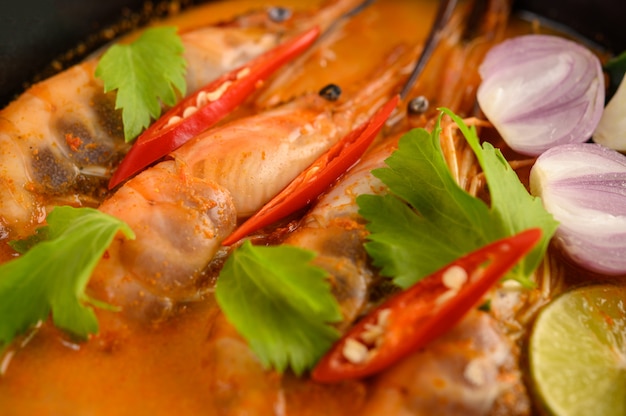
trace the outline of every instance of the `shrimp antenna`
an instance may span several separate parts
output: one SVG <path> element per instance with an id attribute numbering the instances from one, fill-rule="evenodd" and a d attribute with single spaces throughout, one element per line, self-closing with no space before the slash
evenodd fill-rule
<path id="1" fill-rule="evenodd" d="M 469 15 L 466 20 L 465 30 L 462 35 L 463 41 L 468 42 L 472 39 L 476 37 L 480 30 L 484 25 L 482 22 L 484 21 L 486 13 L 488 12 L 489 1 L 485 0 L 476 0 L 473 4 Z"/>
<path id="2" fill-rule="evenodd" d="M 346 12 L 337 19 L 332 22 L 326 29 L 320 37 L 320 39 L 324 37 L 328 34 L 334 31 L 335 28 L 345 20 L 350 18 L 356 15 L 361 12 L 373 3 L 376 0 L 365 0 L 356 6 L 352 9 Z"/>
<path id="3" fill-rule="evenodd" d="M 372 4 L 376 0 L 366 0 L 351 10 L 345 13 L 343 17 L 347 18 L 355 15 L 359 13 L 366 8 Z"/>
<path id="4" fill-rule="evenodd" d="M 400 95 L 401 99 L 405 99 L 407 95 L 410 91 L 414 83 L 423 70 L 432 53 L 439 42 L 441 32 L 450 19 L 453 10 L 456 6 L 457 2 L 456 0 L 442 0 L 439 4 L 435 19 L 421 53 L 417 60 L 413 70 L 409 78 L 401 91 Z"/>

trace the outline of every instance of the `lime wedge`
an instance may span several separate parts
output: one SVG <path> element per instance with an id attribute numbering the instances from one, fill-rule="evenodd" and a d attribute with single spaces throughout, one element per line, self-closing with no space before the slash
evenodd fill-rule
<path id="1" fill-rule="evenodd" d="M 598 285 L 572 290 L 556 298 L 541 311 L 532 329 L 529 348 L 529 359 L 533 388 L 550 414 L 567 416 L 585 415 L 626 416 L 626 286 Z"/>

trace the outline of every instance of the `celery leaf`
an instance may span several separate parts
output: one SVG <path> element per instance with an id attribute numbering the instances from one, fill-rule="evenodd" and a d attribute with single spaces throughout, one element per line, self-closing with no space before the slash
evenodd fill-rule
<path id="1" fill-rule="evenodd" d="M 272 367 L 282 372 L 289 366 L 296 374 L 300 374 L 315 364 L 339 336 L 338 331 L 329 324 L 340 321 L 342 317 L 338 304 L 330 290 L 330 286 L 326 279 L 327 273 L 322 269 L 309 264 L 316 254 L 309 251 L 288 245 L 269 247 L 254 246 L 248 241 L 234 251 L 226 262 L 219 276 L 216 291 L 217 301 L 229 320 L 248 342 L 265 367 Z"/>
<path id="2" fill-rule="evenodd" d="M 485 172 L 492 199 L 491 206 L 464 191 L 453 179 L 443 157 L 440 145 L 440 118 L 431 134 L 423 129 L 412 130 L 401 138 L 397 149 L 386 161 L 387 166 L 372 172 L 386 184 L 390 192 L 386 195 L 362 195 L 357 198 L 360 214 L 368 221 L 369 239 L 365 246 L 375 265 L 381 268 L 382 274 L 393 278 L 395 283 L 405 288 L 460 257 L 498 239 L 513 235 L 529 227 L 541 227 L 544 231 L 542 245 L 518 265 L 511 276 L 529 286 L 528 278 L 539 263 L 557 224 L 536 198 L 530 195 L 499 151 L 486 142 L 481 148 L 475 129 L 468 129 L 458 117 L 446 110 L 461 128 Z"/>
<path id="3" fill-rule="evenodd" d="M 92 272 L 115 235 L 120 230 L 130 238 L 134 237 L 132 230 L 120 220 L 91 208 L 74 208 L 67 206 L 54 207 L 47 218 L 47 225 L 36 236 L 37 244 L 32 245 L 30 240 L 26 244 L 16 243 L 17 247 L 25 254 L 0 266 L 0 347 L 11 342 L 16 335 L 23 333 L 41 321 L 46 320 L 51 312 L 54 325 L 82 339 L 98 331 L 98 324 L 94 312 L 89 305 L 104 306 L 101 302 L 89 298 L 84 291 Z"/>
<path id="4" fill-rule="evenodd" d="M 183 44 L 174 27 L 157 27 L 148 29 L 133 43 L 112 45 L 101 58 L 96 69 L 95 75 L 104 81 L 105 93 L 117 89 L 116 108 L 121 108 L 126 141 L 131 141 L 140 134 L 142 130 L 150 125 L 151 119 L 157 119 L 161 114 L 161 104 L 172 106 L 177 102 L 177 91 L 184 95 L 186 88 L 185 74 L 186 62 L 182 56 Z"/>

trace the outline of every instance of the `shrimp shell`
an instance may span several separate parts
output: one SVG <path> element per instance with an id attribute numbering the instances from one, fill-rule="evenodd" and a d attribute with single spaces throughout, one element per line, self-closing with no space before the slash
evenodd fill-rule
<path id="1" fill-rule="evenodd" d="M 177 302 L 195 300 L 202 291 L 202 272 L 208 259 L 212 258 L 220 247 L 219 242 L 234 229 L 236 222 L 235 210 L 229 193 L 214 183 L 177 171 L 172 160 L 159 164 L 135 177 L 101 205 L 101 211 L 125 220 L 135 232 L 136 240 L 129 240 L 120 235 L 113 242 L 91 278 L 89 288 L 97 295 L 108 302 L 125 307 L 127 315 L 150 321 L 159 319 L 165 314 L 170 313 Z"/>
<path id="2" fill-rule="evenodd" d="M 514 357 L 518 355 L 515 347 L 500 330 L 498 324 L 488 314 L 473 310 L 452 330 L 430 344 L 423 350 L 416 352 L 374 378 L 370 396 L 361 414 L 365 416 L 376 415 L 472 415 L 526 415 L 530 413 L 530 402 L 523 383 L 521 373 Z"/>
<path id="3" fill-rule="evenodd" d="M 107 194 L 106 184 L 111 172 L 128 150 L 129 145 L 124 142 L 121 112 L 115 108 L 115 92 L 105 94 L 103 84 L 94 74 L 99 58 L 94 57 L 33 86 L 0 112 L 0 238 L 4 240 L 22 238 L 32 233 L 35 227 L 43 222 L 49 209 L 56 205 L 97 206 Z M 230 71 L 279 44 L 284 38 L 314 25 L 327 29 L 335 19 L 358 5 L 358 0 L 335 0 L 329 2 L 321 9 L 324 13 L 296 15 L 284 24 L 265 24 L 269 18 L 265 10 L 259 13 L 260 19 L 241 19 L 230 24 L 201 28 L 181 34 L 181 38 L 185 49 L 187 92 L 191 93 L 226 72 Z M 262 27 L 240 27 L 251 22 Z M 270 27 L 274 31 L 268 32 L 259 29 Z"/>
<path id="4" fill-rule="evenodd" d="M 259 209 L 320 155 L 355 127 L 375 113 L 377 103 L 390 97 L 402 82 L 406 66 L 404 60 L 399 60 L 354 96 L 337 102 L 328 102 L 317 94 L 309 94 L 277 108 L 255 115 L 236 119 L 199 135 L 169 155 L 170 159 L 159 163 L 122 185 L 100 208 L 126 222 L 137 235 L 136 240 L 119 239 L 94 271 L 90 283 L 97 295 L 112 303 L 123 307 L 141 320 L 157 320 L 170 315 L 176 305 L 199 299 L 208 289 L 203 271 L 217 253 L 221 242 L 236 226 L 236 217 L 243 217 Z"/>

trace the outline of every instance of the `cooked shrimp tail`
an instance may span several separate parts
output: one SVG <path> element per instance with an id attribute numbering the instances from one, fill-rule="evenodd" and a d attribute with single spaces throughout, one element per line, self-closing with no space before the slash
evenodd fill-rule
<path id="1" fill-rule="evenodd" d="M 105 257 L 100 262 L 90 281 L 90 289 L 99 298 L 122 307 L 126 315 L 149 321 L 157 320 L 170 313 L 179 302 L 195 300 L 201 292 L 202 269 L 219 248 L 219 241 L 231 232 L 236 223 L 235 211 L 229 192 L 212 182 L 185 175 L 177 170 L 173 161 L 165 161 L 143 172 L 129 181 L 99 207 L 101 211 L 122 219 L 130 224 L 136 235 L 136 239 L 128 240 L 120 236 L 110 246 Z"/>

